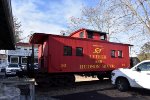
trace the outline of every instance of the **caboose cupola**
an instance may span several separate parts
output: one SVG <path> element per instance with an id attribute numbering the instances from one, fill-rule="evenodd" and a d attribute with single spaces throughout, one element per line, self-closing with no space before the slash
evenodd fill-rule
<path id="1" fill-rule="evenodd" d="M 81 29 L 80 29 L 74 32 L 70 35 L 70 37 L 83 38 L 91 39 L 96 40 L 108 41 L 107 40 L 107 34 L 109 34 L 104 32 L 93 30 L 83 28 Z"/>

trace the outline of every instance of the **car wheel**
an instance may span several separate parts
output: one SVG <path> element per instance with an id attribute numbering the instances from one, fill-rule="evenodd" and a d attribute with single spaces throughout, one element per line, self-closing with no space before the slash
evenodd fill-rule
<path id="1" fill-rule="evenodd" d="M 128 90 L 129 88 L 129 83 L 127 79 L 123 78 L 119 78 L 118 80 L 117 78 L 116 85 L 116 86 L 119 91 L 124 92 Z"/>
<path id="2" fill-rule="evenodd" d="M 8 77 L 7 73 L 5 71 L 5 77 Z"/>

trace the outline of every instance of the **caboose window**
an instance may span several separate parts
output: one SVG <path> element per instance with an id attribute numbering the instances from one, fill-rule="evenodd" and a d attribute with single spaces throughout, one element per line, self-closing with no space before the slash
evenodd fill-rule
<path id="1" fill-rule="evenodd" d="M 92 40 L 93 36 L 93 32 L 90 32 L 89 30 L 88 34 L 88 38 L 91 38 Z"/>
<path id="2" fill-rule="evenodd" d="M 115 55 L 115 50 L 111 50 L 111 57 L 113 57 L 114 59 Z"/>
<path id="3" fill-rule="evenodd" d="M 122 51 L 120 49 L 118 52 L 118 57 L 120 58 L 124 57 L 122 55 Z"/>
<path id="4" fill-rule="evenodd" d="M 79 35 L 80 38 L 83 38 L 84 37 L 84 33 L 82 31 Z"/>
<path id="5" fill-rule="evenodd" d="M 100 39 L 102 40 L 106 40 L 105 35 L 100 35 Z"/>
<path id="6" fill-rule="evenodd" d="M 83 56 L 83 48 L 81 47 L 76 47 L 76 56 Z"/>
<path id="7" fill-rule="evenodd" d="M 72 47 L 70 46 L 64 46 L 64 56 L 72 56 Z"/>

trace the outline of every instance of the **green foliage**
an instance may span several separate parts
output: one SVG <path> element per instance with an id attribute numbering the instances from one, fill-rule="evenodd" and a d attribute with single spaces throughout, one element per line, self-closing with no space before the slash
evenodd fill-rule
<path id="1" fill-rule="evenodd" d="M 140 60 L 141 61 L 146 60 L 150 60 L 150 53 L 146 53 L 142 54 L 139 54 L 138 57 Z"/>
<path id="2" fill-rule="evenodd" d="M 150 42 L 145 43 L 141 48 L 141 51 L 139 55 L 138 54 L 138 58 L 140 59 L 140 61 L 146 60 L 150 60 Z"/>

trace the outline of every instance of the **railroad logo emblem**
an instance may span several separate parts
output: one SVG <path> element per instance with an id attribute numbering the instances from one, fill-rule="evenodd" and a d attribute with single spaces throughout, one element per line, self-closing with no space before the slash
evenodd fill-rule
<path id="1" fill-rule="evenodd" d="M 101 53 L 102 49 L 100 48 L 95 48 L 94 52 L 92 53 L 97 54 Z"/>

